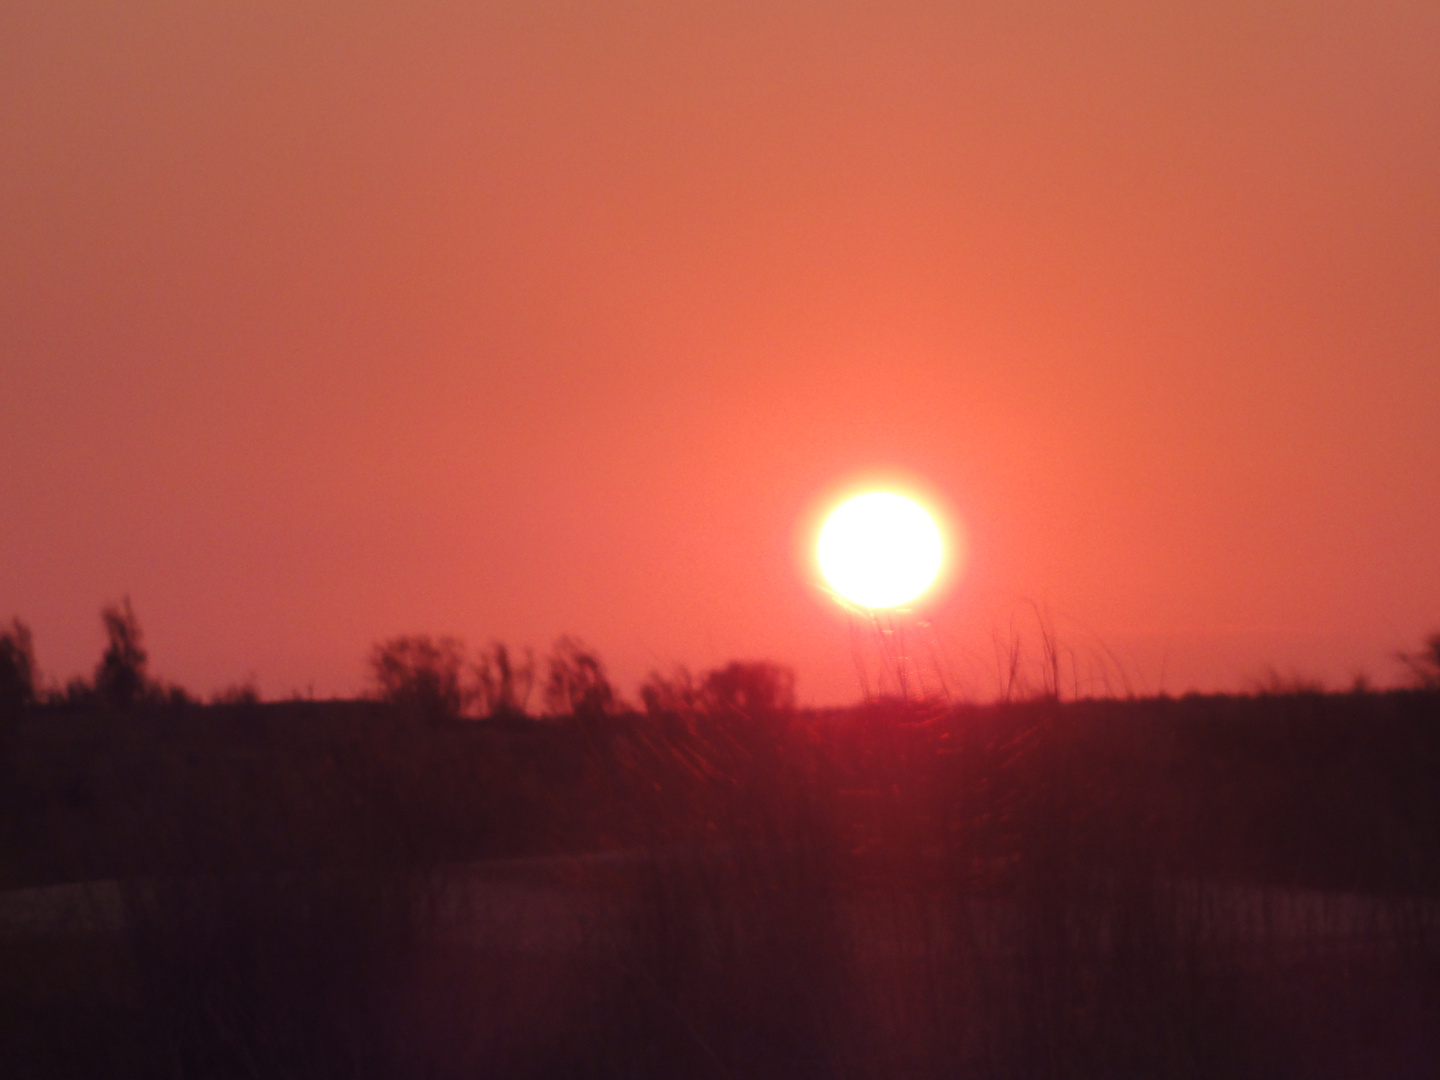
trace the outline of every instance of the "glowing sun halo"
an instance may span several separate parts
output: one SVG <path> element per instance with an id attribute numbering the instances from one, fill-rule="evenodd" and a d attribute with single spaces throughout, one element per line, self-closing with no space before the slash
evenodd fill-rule
<path id="1" fill-rule="evenodd" d="M 867 608 L 890 608 L 912 600 L 932 584 L 942 564 L 943 546 L 940 531 L 928 513 L 912 500 L 890 492 L 871 492 L 850 499 L 831 513 L 821 530 L 818 543 L 818 561 L 824 577 L 839 594 L 854 603 Z"/>

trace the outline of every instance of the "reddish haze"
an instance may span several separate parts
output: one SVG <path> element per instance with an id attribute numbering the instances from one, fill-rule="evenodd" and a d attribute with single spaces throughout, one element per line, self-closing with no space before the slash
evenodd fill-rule
<path id="1" fill-rule="evenodd" d="M 992 634 L 1033 626 L 1026 602 L 1046 604 L 1083 670 L 1112 652 L 1137 690 L 1244 687 L 1267 666 L 1340 684 L 1359 671 L 1390 681 L 1391 655 L 1440 622 L 1440 6 L 1395 0 L 1297 5 L 1105 3 L 461 3 L 12 3 L 0 17 L 0 614 L 30 621 L 41 666 L 55 678 L 90 670 L 100 651 L 99 607 L 129 592 L 146 629 L 156 672 L 204 693 L 254 673 L 264 694 L 356 692 L 371 641 L 417 630 L 543 646 L 566 630 L 598 646 L 626 690 L 651 666 L 763 656 L 795 664 L 802 701 L 850 700 L 860 692 L 845 623 L 797 552 L 823 503 L 869 475 L 917 484 L 964 522 L 969 566 L 929 609 L 953 678 L 983 696 L 995 680 Z"/>

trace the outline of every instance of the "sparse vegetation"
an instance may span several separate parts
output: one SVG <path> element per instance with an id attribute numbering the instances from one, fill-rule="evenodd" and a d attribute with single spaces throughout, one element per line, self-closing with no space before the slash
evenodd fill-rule
<path id="1" fill-rule="evenodd" d="M 507 646 L 498 642 L 481 652 L 473 666 L 476 680 L 475 696 L 481 716 L 493 719 L 515 719 L 526 716 L 528 702 L 535 682 L 535 660 L 532 650 L 526 649 L 518 661 L 513 658 Z"/>
<path id="2" fill-rule="evenodd" d="M 35 699 L 35 668 L 32 636 L 27 626 L 18 619 L 12 619 L 10 627 L 0 632 L 0 716 L 13 715 L 33 703 Z"/>
<path id="3" fill-rule="evenodd" d="M 599 718 L 624 709 L 624 705 L 612 688 L 599 655 L 578 639 L 570 636 L 563 636 L 555 642 L 547 659 L 547 675 L 545 691 L 546 706 L 553 715 L 568 715 L 585 719 Z"/>
<path id="4" fill-rule="evenodd" d="M 397 637 L 376 645 L 372 651 L 369 661 L 377 698 L 434 721 L 460 715 L 466 698 L 461 682 L 465 660 L 463 646 L 456 638 L 445 637 L 433 639 L 426 635 Z"/>
<path id="5" fill-rule="evenodd" d="M 152 687 L 147 673 L 148 655 L 143 646 L 143 635 L 128 596 L 119 604 L 106 607 L 101 614 L 107 637 L 107 646 L 95 673 L 94 690 L 101 704 L 112 709 L 125 710 L 131 708 L 141 700 Z"/>
<path id="6" fill-rule="evenodd" d="M 697 680 L 685 667 L 678 667 L 668 675 L 652 671 L 640 687 L 640 696 L 646 713 L 652 716 L 733 713 L 744 715 L 777 715 L 791 712 L 795 709 L 794 672 L 785 666 L 765 661 L 734 661 L 707 673 Z"/>
<path id="7" fill-rule="evenodd" d="M 1422 689 L 1435 690 L 1440 689 L 1440 632 L 1429 636 L 1421 650 L 1414 652 L 1400 652 L 1397 657 L 1405 667 L 1416 685 Z"/>
<path id="8" fill-rule="evenodd" d="M 596 654 L 572 640 L 549 656 L 550 718 L 526 720 L 518 666 L 490 650 L 490 696 L 465 701 L 463 648 L 386 643 L 399 690 L 389 701 L 264 703 L 245 698 L 177 710 L 142 698 L 125 717 L 59 702 L 31 704 L 12 729 L 9 813 L 0 824 L 0 874 L 9 890 L 87 881 L 82 921 L 19 934 L 0 903 L 0 1047 L 13 1075 L 496 1077 L 1237 1077 L 1425 1075 L 1440 1055 L 1433 1016 L 1440 997 L 1440 694 L 1421 689 L 1063 702 L 1054 697 L 959 707 L 893 702 L 819 712 L 796 709 L 790 673 L 764 661 L 650 678 L 641 691 L 645 714 L 620 711 Z M 432 724 L 407 723 L 426 700 Z"/>
<path id="9" fill-rule="evenodd" d="M 29 661 L 32 683 L 32 700 L 44 700 L 47 704 L 72 709 L 102 709 L 127 713 L 139 707 L 167 706 L 178 709 L 191 703 L 191 697 L 181 686 L 153 679 L 148 672 L 148 653 L 144 646 L 144 635 L 129 598 L 125 597 L 121 602 L 102 608 L 101 619 L 106 637 L 106 645 L 92 679 L 73 677 L 62 687 L 53 687 L 43 692 L 39 688 L 39 673 L 31 653 Z"/>

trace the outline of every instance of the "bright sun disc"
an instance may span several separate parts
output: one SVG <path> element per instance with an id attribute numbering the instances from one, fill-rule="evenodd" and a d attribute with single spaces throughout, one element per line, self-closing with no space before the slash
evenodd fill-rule
<path id="1" fill-rule="evenodd" d="M 854 603 L 869 608 L 888 608 L 902 604 L 919 595 L 933 582 L 941 567 L 943 547 L 940 531 L 927 512 L 910 499 L 889 492 L 873 492 L 849 499 L 832 513 L 821 530 L 818 545 L 818 561 L 824 577 L 839 594 Z"/>

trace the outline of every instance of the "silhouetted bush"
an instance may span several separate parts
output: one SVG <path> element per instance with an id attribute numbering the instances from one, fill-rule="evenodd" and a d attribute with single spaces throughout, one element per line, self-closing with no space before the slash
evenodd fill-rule
<path id="1" fill-rule="evenodd" d="M 241 683 L 231 685 L 213 695 L 210 702 L 217 705 L 246 706 L 258 704 L 260 700 L 260 694 L 253 680 L 248 680 Z"/>
<path id="2" fill-rule="evenodd" d="M 128 710 L 142 700 L 152 688 L 146 672 L 148 656 L 143 646 L 143 635 L 128 596 L 119 604 L 107 607 L 101 612 L 107 638 L 107 646 L 95 673 L 94 690 L 101 703 L 112 709 Z"/>
<path id="3" fill-rule="evenodd" d="M 12 620 L 10 628 L 0 632 L 0 716 L 16 713 L 36 701 L 36 672 L 32 636 L 27 626 L 17 618 Z"/>
<path id="4" fill-rule="evenodd" d="M 545 696 L 547 708 L 555 715 L 571 715 L 582 718 L 598 718 L 620 711 L 624 707 L 608 680 L 603 663 L 596 652 L 575 637 L 563 636 L 555 642 L 547 659 L 547 673 Z"/>
<path id="5" fill-rule="evenodd" d="M 668 715 L 686 715 L 703 709 L 702 690 L 689 670 L 681 665 L 676 665 L 668 675 L 655 671 L 650 672 L 639 688 L 641 703 L 647 714 L 653 717 L 662 717 Z"/>
<path id="6" fill-rule="evenodd" d="M 1398 654 L 1398 658 L 1405 666 L 1409 672 L 1415 685 L 1423 689 L 1432 690 L 1440 690 L 1440 633 L 1436 633 L 1427 638 L 1423 649 L 1414 653 L 1402 652 Z"/>
<path id="7" fill-rule="evenodd" d="M 496 642 L 488 649 L 481 652 L 473 665 L 475 684 L 474 696 L 481 716 L 496 719 L 513 719 L 525 716 L 529 697 L 532 691 L 535 677 L 535 660 L 532 650 L 526 649 L 520 662 L 513 661 L 506 645 Z"/>
<path id="8" fill-rule="evenodd" d="M 732 661 L 728 665 L 706 672 L 698 681 L 684 666 L 676 666 L 668 676 L 652 670 L 640 687 L 641 700 L 647 714 L 654 716 L 697 713 L 738 713 L 748 716 L 770 716 L 795 709 L 794 672 L 788 667 L 766 661 Z"/>
<path id="9" fill-rule="evenodd" d="M 751 716 L 760 716 L 793 710 L 795 705 L 794 672 L 788 667 L 764 661 L 734 661 L 707 674 L 702 685 L 703 700 L 711 710 L 739 712 Z"/>
<path id="10" fill-rule="evenodd" d="M 376 645 L 372 651 L 369 662 L 377 697 L 431 720 L 460 715 L 465 702 L 461 679 L 464 657 L 463 645 L 456 639 L 448 637 L 433 639 L 426 635 L 397 637 Z"/>

